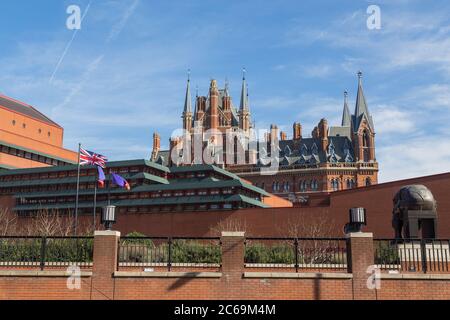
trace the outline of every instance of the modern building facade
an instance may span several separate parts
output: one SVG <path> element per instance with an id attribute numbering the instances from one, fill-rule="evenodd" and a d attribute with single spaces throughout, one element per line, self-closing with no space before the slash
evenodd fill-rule
<path id="1" fill-rule="evenodd" d="M 94 193 L 96 193 L 95 205 L 99 214 L 102 207 L 108 204 L 117 206 L 119 213 L 145 213 L 220 210 L 228 210 L 244 208 L 266 208 L 276 206 L 290 206 L 286 200 L 275 198 L 267 192 L 248 183 L 237 176 L 222 169 L 211 165 L 200 165 L 185 167 L 167 167 L 145 160 L 109 161 L 105 170 L 106 178 L 106 187 L 96 190 L 97 178 L 97 169 L 93 166 L 82 166 L 80 172 L 79 199 L 79 214 L 93 215 L 94 209 Z M 14 197 L 14 205 L 11 209 L 21 215 L 32 215 L 42 210 L 55 211 L 59 213 L 73 213 L 75 208 L 77 175 L 77 165 L 9 170 L 0 172 L 0 197 Z M 131 191 L 111 185 L 109 176 L 112 172 L 120 175 L 126 179 L 131 187 Z"/>
<path id="2" fill-rule="evenodd" d="M 154 132 L 151 160 L 159 164 L 174 165 L 173 154 L 183 153 L 187 145 L 186 141 L 191 141 L 189 148 L 199 136 L 204 150 L 210 149 L 212 153 L 221 155 L 219 165 L 260 187 L 272 193 L 302 201 L 310 194 L 335 191 L 376 184 L 378 180 L 378 165 L 375 154 L 375 128 L 365 97 L 362 84 L 362 73 L 358 72 L 357 96 L 353 115 L 350 111 L 347 92 L 344 93 L 344 102 L 341 126 L 330 126 L 326 119 L 322 119 L 309 136 L 304 136 L 300 122 L 294 122 L 292 136 L 288 138 L 287 133 L 278 131 L 277 125 L 273 124 L 265 135 L 266 149 L 260 147 L 259 141 L 254 152 L 248 146 L 254 135 L 254 128 L 251 117 L 245 73 L 243 77 L 239 108 L 235 107 L 229 93 L 228 82 L 222 90 L 218 88 L 216 80 L 211 81 L 208 96 L 196 96 L 193 111 L 191 98 L 190 79 L 188 79 L 184 106 L 182 115 L 183 135 L 170 138 L 170 150 L 160 150 L 160 136 Z M 263 156 L 272 157 L 277 162 L 278 170 L 272 175 L 262 175 L 261 170 L 268 165 L 261 160 Z M 192 150 L 188 162 L 184 161 L 182 165 L 205 162 L 205 158 L 197 158 Z M 230 152 L 234 152 L 240 148 L 245 151 L 243 159 L 245 163 L 237 161 L 237 156 L 227 157 Z M 225 140 L 226 132 L 239 132 L 238 136 L 231 146 Z M 217 132 L 214 137 L 209 131 Z"/>
<path id="3" fill-rule="evenodd" d="M 33 168 L 69 164 L 77 162 L 77 153 L 63 148 L 63 128 L 33 107 L 27 104 L 2 95 L 0 95 L 0 169 Z"/>

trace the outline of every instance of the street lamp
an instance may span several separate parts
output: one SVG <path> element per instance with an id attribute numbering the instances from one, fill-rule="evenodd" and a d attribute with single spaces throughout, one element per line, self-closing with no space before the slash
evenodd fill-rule
<path id="1" fill-rule="evenodd" d="M 345 225 L 345 233 L 356 232 L 361 232 L 362 227 L 363 225 L 367 225 L 366 213 L 366 209 L 361 207 L 356 207 L 354 208 L 350 208 L 349 211 L 349 221 L 350 222 Z"/>
<path id="2" fill-rule="evenodd" d="M 115 212 L 116 206 L 110 205 L 108 205 L 104 207 L 103 208 L 101 220 L 101 223 L 104 224 L 106 230 L 111 230 L 112 226 L 116 221 L 116 217 Z"/>

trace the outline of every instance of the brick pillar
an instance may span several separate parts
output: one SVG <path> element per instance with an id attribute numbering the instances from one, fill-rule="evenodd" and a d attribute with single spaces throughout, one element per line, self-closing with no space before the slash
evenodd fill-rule
<path id="1" fill-rule="evenodd" d="M 348 272 L 353 274 L 352 287 L 353 285 L 353 299 L 358 300 L 369 300 L 376 299 L 376 291 L 368 288 L 367 281 L 371 274 L 367 273 L 368 267 L 374 265 L 374 258 L 373 235 L 372 233 L 355 232 L 346 235 L 347 241 L 347 258 Z"/>
<path id="2" fill-rule="evenodd" d="M 222 295 L 228 299 L 239 299 L 245 295 L 245 290 L 249 288 L 244 288 L 242 279 L 244 271 L 244 253 L 245 247 L 244 243 L 245 239 L 245 232 L 222 232 L 221 237 L 222 259 L 222 279 L 224 294 Z"/>
<path id="3" fill-rule="evenodd" d="M 93 268 L 91 299 L 98 300 L 114 300 L 114 281 L 113 274 L 117 269 L 117 263 L 118 243 L 120 236 L 120 232 L 116 231 L 95 231 L 94 236 Z"/>

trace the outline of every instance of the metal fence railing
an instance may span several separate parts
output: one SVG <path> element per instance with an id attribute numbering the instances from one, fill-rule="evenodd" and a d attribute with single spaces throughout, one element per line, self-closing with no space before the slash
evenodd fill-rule
<path id="1" fill-rule="evenodd" d="M 88 267 L 92 266 L 93 256 L 93 237 L 32 237 L 9 236 L 7 237 L 0 237 L 0 267 L 3 266 L 24 267 L 22 266 L 34 267 L 38 266 L 42 271 L 46 267 L 60 267 L 72 265 L 76 265 L 82 267 Z"/>
<path id="2" fill-rule="evenodd" d="M 400 272 L 448 272 L 450 261 L 450 240 L 445 239 L 374 239 L 374 254 L 375 263 L 381 270 L 394 270 Z"/>
<path id="3" fill-rule="evenodd" d="M 296 273 L 301 269 L 345 269 L 347 266 L 347 252 L 346 239 L 342 238 L 251 238 L 246 238 L 245 245 L 245 255 L 244 260 L 247 267 L 256 266 L 261 267 L 265 266 L 295 268 Z"/>
<path id="4" fill-rule="evenodd" d="M 118 260 L 119 266 L 147 266 L 166 267 L 170 271 L 173 266 L 181 267 L 204 266 L 221 266 L 221 247 L 220 238 L 216 237 L 121 237 L 119 244 Z"/>

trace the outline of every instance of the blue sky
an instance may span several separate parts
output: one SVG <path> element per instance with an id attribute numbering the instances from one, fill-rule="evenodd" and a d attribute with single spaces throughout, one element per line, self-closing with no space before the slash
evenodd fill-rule
<path id="1" fill-rule="evenodd" d="M 0 38 L 0 92 L 33 105 L 65 128 L 65 148 L 76 149 L 79 141 L 87 148 L 109 156 L 113 160 L 150 157 L 153 130 L 162 134 L 162 144 L 166 147 L 172 130 L 180 126 L 187 70 L 191 69 L 192 86 L 198 85 L 200 94 L 206 94 L 210 78 L 216 78 L 221 86 L 228 79 L 235 104 L 239 101 L 242 66 L 246 67 L 251 112 L 258 128 L 266 128 L 273 122 L 291 135 L 292 121 L 300 121 L 307 135 L 323 116 L 333 125 L 339 123 L 342 111 L 344 90 L 348 90 L 350 103 L 353 110 L 357 83 L 356 72 L 362 69 L 365 94 L 375 123 L 377 155 L 380 166 L 380 180 L 384 181 L 450 171 L 450 4 L 447 0 L 425 1 L 404 0 L 364 1 L 278 1 L 192 1 L 92 0 L 87 13 L 88 0 L 59 0 L 33 1 L 18 0 L 1 3 Z M 66 8 L 71 4 L 79 5 L 85 17 L 77 34 L 66 28 Z M 377 4 L 381 10 L 381 30 L 369 30 L 366 25 L 368 5 Z M 52 80 L 52 74 L 73 36 L 73 40 Z"/>

